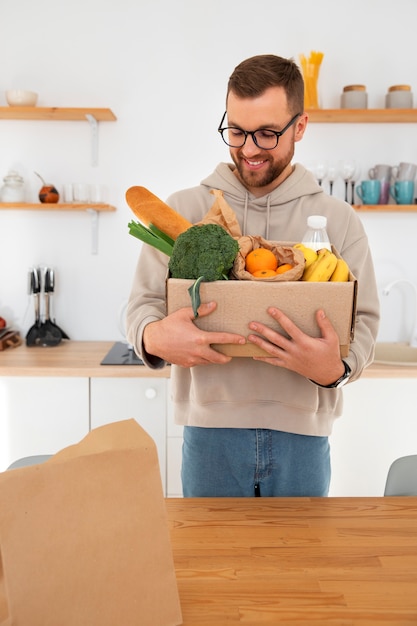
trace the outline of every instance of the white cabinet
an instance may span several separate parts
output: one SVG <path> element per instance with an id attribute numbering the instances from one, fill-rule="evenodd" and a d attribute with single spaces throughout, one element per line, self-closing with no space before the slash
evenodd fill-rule
<path id="1" fill-rule="evenodd" d="M 89 432 L 89 387 L 87 378 L 66 377 L 27 377 L 1 376 L 0 381 L 0 471 L 4 471 L 13 462 L 21 457 L 39 454 L 54 454 L 64 447 L 76 443 Z"/>
<path id="2" fill-rule="evenodd" d="M 171 396 L 170 391 L 171 381 L 167 380 L 168 391 L 167 418 L 167 495 L 170 497 L 182 497 L 181 467 L 182 459 L 182 447 L 183 427 L 174 423 L 173 406 L 170 400 Z"/>
<path id="3" fill-rule="evenodd" d="M 86 358 L 78 360 L 67 355 L 64 366 L 71 372 L 70 363 L 75 362 L 76 373 L 61 376 L 47 371 L 41 375 L 31 376 L 24 367 L 23 374 L 10 376 L 7 371 L 20 370 L 20 362 L 15 369 L 5 364 L 0 375 L 0 471 L 4 471 L 15 459 L 36 454 L 52 454 L 79 441 L 93 428 L 115 421 L 132 418 L 136 419 L 153 439 L 157 447 L 164 491 L 167 496 L 181 497 L 181 469 L 183 428 L 174 424 L 169 377 L 120 375 L 120 369 L 111 375 L 101 377 L 102 369 L 81 368 Z M 403 377 L 387 377 L 386 372 L 377 377 L 368 375 L 344 388 L 344 414 L 335 423 L 331 439 L 332 479 L 330 496 L 382 496 L 389 466 L 394 459 L 403 455 L 417 453 L 417 381 L 415 372 L 408 373 L 405 367 Z M 14 356 L 13 351 L 8 352 L 3 359 Z M 82 347 L 86 354 L 90 355 L 91 349 Z"/>
<path id="4" fill-rule="evenodd" d="M 163 488 L 166 494 L 166 434 L 167 394 L 167 379 L 163 378 L 90 378 L 90 393 L 91 429 L 116 421 L 134 418 L 153 439 L 157 447 Z"/>
<path id="5" fill-rule="evenodd" d="M 417 453 L 417 378 L 364 378 L 344 387 L 344 415 L 336 421 L 331 439 L 332 473 L 330 496 L 383 496 L 386 477 L 391 461 L 400 456 Z"/>
<path id="6" fill-rule="evenodd" d="M 182 437 L 167 437 L 167 497 L 182 497 L 181 465 L 182 461 Z"/>

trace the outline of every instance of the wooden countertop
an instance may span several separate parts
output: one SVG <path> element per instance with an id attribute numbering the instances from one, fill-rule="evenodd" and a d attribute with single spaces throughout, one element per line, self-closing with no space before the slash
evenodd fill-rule
<path id="1" fill-rule="evenodd" d="M 233 498 L 166 499 L 175 567 L 183 616 L 183 626 L 198 626 L 243 624 L 253 626 L 285 624 L 292 625 L 373 625 L 396 626 L 417 624 L 417 497 L 382 497 L 378 498 Z"/>
<path id="2" fill-rule="evenodd" d="M 0 352 L 0 376 L 52 376 L 75 377 L 160 377 L 169 378 L 170 374 L 169 366 L 159 370 L 151 370 L 145 366 L 129 365 L 118 366 L 100 365 L 101 361 L 115 342 L 93 341 L 64 341 L 56 347 L 27 347 L 24 343 L 16 348 L 9 348 Z M 363 378 L 417 378 L 417 367 L 373 364 L 363 372 Z"/>
<path id="3" fill-rule="evenodd" d="M 28 347 L 24 344 L 14 348 L 9 348 L 0 352 L 0 376 L 51 376 L 74 377 L 159 377 L 170 378 L 170 367 L 157 370 L 152 370 L 142 365 L 124 365 L 118 366 L 99 364 L 115 342 L 85 341 L 63 341 L 58 346 L 50 347 Z"/>

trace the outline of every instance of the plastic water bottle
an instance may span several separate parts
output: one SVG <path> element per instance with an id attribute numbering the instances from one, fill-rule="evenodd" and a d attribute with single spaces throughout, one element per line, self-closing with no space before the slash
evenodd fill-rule
<path id="1" fill-rule="evenodd" d="M 316 251 L 322 248 L 332 249 L 326 229 L 327 223 L 327 219 L 325 216 L 317 215 L 308 216 L 307 225 L 307 230 L 302 240 L 303 245 L 313 249 Z"/>

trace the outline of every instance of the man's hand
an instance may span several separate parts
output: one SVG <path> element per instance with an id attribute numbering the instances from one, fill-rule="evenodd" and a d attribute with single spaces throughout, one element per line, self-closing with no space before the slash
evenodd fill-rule
<path id="1" fill-rule="evenodd" d="M 259 346 L 271 355 L 270 357 L 254 357 L 254 359 L 291 370 L 322 385 L 329 385 L 336 381 L 344 373 L 344 365 L 340 357 L 339 340 L 336 332 L 323 310 L 319 310 L 316 315 L 316 320 L 321 332 L 321 337 L 315 339 L 301 331 L 286 315 L 274 307 L 269 307 L 268 313 L 283 329 L 289 337 L 285 337 L 267 326 L 255 321 L 250 323 L 249 328 L 258 335 L 249 335 L 248 340 Z"/>
<path id="2" fill-rule="evenodd" d="M 144 347 L 147 353 L 161 358 L 170 363 L 185 367 L 215 363 L 220 364 L 228 363 L 232 358 L 213 349 L 210 344 L 246 344 L 245 336 L 231 333 L 201 331 L 194 323 L 194 315 L 191 306 L 177 310 L 162 320 L 148 324 L 144 330 L 143 339 Z M 199 306 L 199 317 L 203 317 L 213 312 L 217 305 L 214 301 Z"/>

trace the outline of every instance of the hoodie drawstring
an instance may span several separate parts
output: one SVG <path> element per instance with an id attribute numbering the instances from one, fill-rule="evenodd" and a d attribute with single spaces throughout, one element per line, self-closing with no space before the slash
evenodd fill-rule
<path id="1" fill-rule="evenodd" d="M 271 198 L 269 194 L 267 197 L 267 217 L 266 228 L 266 232 L 265 239 L 269 241 L 270 222 L 271 206 Z"/>
<path id="2" fill-rule="evenodd" d="M 247 225 L 248 205 L 248 193 L 246 190 L 245 197 L 244 211 L 243 222 L 243 230 L 242 234 L 245 235 L 247 234 Z"/>
<path id="3" fill-rule="evenodd" d="M 270 193 L 267 197 L 267 206 L 266 204 L 267 215 L 265 231 L 265 240 L 269 240 L 270 227 L 271 205 L 271 198 Z M 249 195 L 247 191 L 245 194 L 244 210 L 243 219 L 243 226 L 242 235 L 247 235 L 247 223 L 248 213 Z"/>

